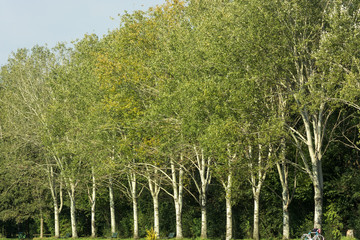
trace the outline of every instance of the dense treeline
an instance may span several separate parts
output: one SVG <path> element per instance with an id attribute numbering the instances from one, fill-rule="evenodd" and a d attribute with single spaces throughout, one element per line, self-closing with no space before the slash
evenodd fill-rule
<path id="1" fill-rule="evenodd" d="M 122 16 L 120 27 L 99 38 L 94 35 L 86 35 L 70 47 L 61 43 L 53 49 L 37 46 L 30 49 L 20 49 L 11 56 L 0 72 L 0 161 L 0 216 L 1 236 L 13 236 L 19 232 L 59 237 L 71 232 L 72 237 L 95 236 L 144 237 L 151 227 L 161 238 L 174 231 L 177 238 L 190 237 L 231 239 L 236 238 L 296 238 L 312 228 L 322 228 L 327 239 L 339 239 L 349 228 L 360 234 L 360 182 L 359 159 L 360 33 L 360 0 L 271 0 L 267 1 L 195 0 L 185 2 L 173 0 L 144 12 L 140 11 Z"/>

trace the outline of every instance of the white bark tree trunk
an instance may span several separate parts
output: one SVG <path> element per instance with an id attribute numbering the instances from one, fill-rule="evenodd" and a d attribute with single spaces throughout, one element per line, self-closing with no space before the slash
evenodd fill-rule
<path id="1" fill-rule="evenodd" d="M 306 143 L 310 157 L 312 168 L 308 172 L 313 183 L 314 191 L 314 228 L 322 229 L 322 217 L 323 187 L 322 160 L 322 127 L 322 110 L 324 106 L 323 104 L 319 112 L 319 118 L 313 114 L 311 121 L 307 112 L 303 111 L 302 118 L 305 126 L 306 134 Z M 313 129 L 311 130 L 311 124 Z"/>
<path id="2" fill-rule="evenodd" d="M 226 235 L 225 240 L 229 240 L 232 239 L 233 235 L 232 234 L 233 230 L 232 221 L 233 216 L 232 215 L 232 198 L 233 178 L 233 171 L 234 171 L 232 162 L 233 163 L 237 157 L 236 153 L 232 155 L 230 148 L 228 147 L 227 151 L 228 153 L 227 168 L 227 176 L 222 177 L 221 175 L 219 179 L 225 191 L 226 211 Z"/>
<path id="3" fill-rule="evenodd" d="M 203 151 L 202 149 L 200 153 L 195 146 L 194 149 L 196 156 L 196 160 L 194 164 L 198 171 L 200 176 L 200 183 L 197 182 L 194 177 L 194 182 L 198 190 L 199 194 L 199 201 L 201 209 L 201 236 L 199 236 L 203 239 L 207 239 L 207 204 L 206 206 L 207 200 L 207 190 L 209 185 L 211 181 L 210 167 L 211 163 L 211 158 L 206 159 L 204 155 Z"/>
<path id="4" fill-rule="evenodd" d="M 224 239 L 228 240 L 232 239 L 232 198 L 232 174 L 230 173 L 229 172 L 228 177 L 227 184 L 224 184 L 225 191 L 226 209 L 226 238 Z"/>
<path id="5" fill-rule="evenodd" d="M 259 217 L 260 199 L 260 188 L 257 188 L 254 194 L 254 212 L 253 233 L 253 238 L 254 240 L 258 240 L 260 239 L 259 228 Z"/>
<path id="6" fill-rule="evenodd" d="M 284 160 L 282 163 L 277 163 L 277 167 L 280 178 L 281 186 L 282 184 L 282 199 L 283 219 L 283 239 L 285 240 L 290 239 L 290 217 L 289 212 L 290 196 L 288 182 L 288 167 Z"/>
<path id="7" fill-rule="evenodd" d="M 289 178 L 288 180 L 289 172 L 289 165 L 286 161 L 286 145 L 284 137 L 281 141 L 281 153 L 279 162 L 276 163 L 277 168 L 281 185 L 282 187 L 282 198 L 283 220 L 283 240 L 287 240 L 290 239 L 290 218 L 289 207 L 291 200 L 289 188 Z M 296 177 L 295 175 L 294 186 L 295 187 L 296 185 Z"/>
<path id="8" fill-rule="evenodd" d="M 111 228 L 111 232 L 112 234 L 116 232 L 116 228 L 115 213 L 114 195 L 113 190 L 113 185 L 112 176 L 110 176 L 109 179 L 109 196 L 110 212 Z"/>
<path id="9" fill-rule="evenodd" d="M 159 238 L 160 225 L 159 220 L 159 205 L 158 196 L 153 199 L 154 215 L 154 230 L 156 234 L 157 238 Z"/>
<path id="10" fill-rule="evenodd" d="M 201 194 L 200 198 L 201 204 L 201 236 L 199 236 L 203 239 L 207 239 L 207 208 L 206 203 L 207 201 L 205 192 L 207 191 L 205 189 L 201 189 L 204 191 Z"/>
<path id="11" fill-rule="evenodd" d="M 318 168 L 317 173 L 314 177 L 314 201 L 315 205 L 314 216 L 314 228 L 316 228 L 321 229 L 322 227 L 323 204 L 323 180 L 321 162 L 318 162 L 318 165 L 315 167 Z"/>
<path id="12" fill-rule="evenodd" d="M 136 186 L 137 188 L 137 182 L 136 173 L 132 172 L 128 174 L 128 178 L 130 190 L 131 197 L 132 201 L 133 209 L 133 237 L 134 239 L 138 239 L 139 237 L 138 218 L 138 214 L 137 197 L 138 199 L 137 191 Z"/>
<path id="13" fill-rule="evenodd" d="M 172 183 L 173 193 L 173 197 L 175 206 L 176 220 L 176 238 L 179 239 L 183 238 L 182 227 L 182 216 L 183 196 L 183 179 L 184 171 L 181 166 L 178 172 L 178 179 L 177 177 L 175 165 L 173 160 L 170 160 L 171 170 Z"/>
<path id="14" fill-rule="evenodd" d="M 282 137 L 280 145 L 280 153 L 279 160 L 276 164 L 282 189 L 282 198 L 283 220 L 283 235 L 282 240 L 286 240 L 290 239 L 290 218 L 289 207 L 291 200 L 289 189 L 289 165 L 286 160 L 286 141 L 285 137 Z M 283 97 L 280 90 L 278 90 L 279 94 L 278 104 L 279 110 L 279 115 L 281 118 L 283 124 L 283 128 L 285 129 L 286 123 L 285 109 L 287 104 L 286 100 Z M 296 185 L 296 177 L 295 175 L 294 184 L 294 188 Z"/>
<path id="15" fill-rule="evenodd" d="M 43 213 L 41 209 L 40 212 L 40 238 L 43 238 L 44 228 L 44 222 Z"/>
<path id="16" fill-rule="evenodd" d="M 314 86 L 309 80 L 313 78 L 316 71 L 315 62 L 311 55 L 313 51 L 311 44 L 312 41 L 304 42 L 304 39 L 312 39 L 315 35 L 312 33 L 307 36 L 302 36 L 298 39 L 298 35 L 294 35 L 294 40 L 295 45 L 293 46 L 294 64 L 296 71 L 293 76 L 293 79 L 295 83 L 295 89 L 289 89 L 295 92 L 294 97 L 299 109 L 299 113 L 305 130 L 304 134 L 293 128 L 290 128 L 292 136 L 294 138 L 302 158 L 304 165 L 304 169 L 308 174 L 313 184 L 314 190 L 314 228 L 322 228 L 322 215 L 323 211 L 322 207 L 323 195 L 323 186 L 322 163 L 323 138 L 325 133 L 326 123 L 328 118 L 331 114 L 331 111 L 325 110 L 326 97 L 319 98 L 317 103 L 313 104 L 302 101 L 301 95 L 306 92 L 310 95 L 315 92 L 317 96 L 320 96 L 317 88 L 320 86 Z M 306 156 L 300 142 L 306 146 L 310 158 L 310 162 Z M 308 107 L 309 104 L 313 106 Z M 308 98 L 303 95 L 302 97 Z"/>
<path id="17" fill-rule="evenodd" d="M 95 218 L 96 200 L 96 180 L 94 170 L 92 167 L 92 190 L 91 195 L 89 191 L 88 193 L 89 199 L 91 206 L 91 237 L 94 238 L 96 237 L 96 222 Z"/>
<path id="18" fill-rule="evenodd" d="M 157 237 L 159 237 L 160 226 L 159 223 L 159 199 L 158 199 L 160 191 L 161 190 L 159 177 L 158 170 L 159 169 L 155 168 L 153 170 L 153 176 L 148 175 L 148 180 L 149 188 L 153 201 L 154 221 L 154 230 L 155 232 Z M 147 169 L 147 172 L 150 173 L 151 169 Z"/>
<path id="19" fill-rule="evenodd" d="M 48 173 L 49 187 L 51 192 L 52 200 L 53 198 L 54 218 L 54 224 L 55 238 L 59 238 L 60 236 L 60 227 L 59 216 L 62 209 L 63 204 L 62 189 L 62 185 L 60 180 L 60 186 L 59 193 L 57 193 L 55 183 L 55 178 L 54 174 L 53 167 L 49 167 L 48 169 Z M 60 207 L 58 204 L 58 196 L 60 200 Z"/>
<path id="20" fill-rule="evenodd" d="M 251 171 L 250 182 L 252 186 L 253 195 L 254 199 L 254 206 L 253 239 L 255 240 L 260 240 L 259 223 L 260 200 L 260 194 L 263 182 L 264 182 L 267 174 L 267 171 L 270 165 L 270 163 L 268 162 L 272 153 L 272 148 L 270 143 L 269 145 L 267 154 L 268 158 L 264 159 L 263 154 L 263 148 L 261 144 L 259 144 L 258 146 L 258 150 L 257 167 L 256 165 L 257 172 L 255 169 L 251 160 L 252 158 L 252 150 L 251 145 L 249 148 L 248 157 L 250 161 L 249 167 Z"/>
<path id="21" fill-rule="evenodd" d="M 293 138 L 297 145 L 302 159 L 304 164 L 304 169 L 308 174 L 313 184 L 314 190 L 314 228 L 322 228 L 322 217 L 323 211 L 322 207 L 323 199 L 323 183 L 322 160 L 322 155 L 323 139 L 325 127 L 324 117 L 325 107 L 325 103 L 321 103 L 316 113 L 310 114 L 308 110 L 304 106 L 301 112 L 302 121 L 304 125 L 305 129 L 305 134 L 303 135 L 295 129 L 291 128 Z M 307 147 L 308 152 L 310 157 L 310 166 L 306 155 L 302 150 L 300 142 L 304 143 Z M 329 112 L 328 118 L 332 112 Z"/>
<path id="22" fill-rule="evenodd" d="M 54 202 L 54 224 L 55 230 L 54 228 L 55 232 L 55 238 L 59 238 L 60 236 L 60 225 L 59 218 L 60 212 L 58 207 L 57 202 Z"/>
<path id="23" fill-rule="evenodd" d="M 76 184 L 71 180 L 73 179 L 69 179 L 70 190 L 69 188 L 68 193 L 70 200 L 70 210 L 71 224 L 72 234 L 72 238 L 76 238 L 78 237 L 77 230 L 76 213 L 76 209 L 75 194 L 75 190 Z"/>
<path id="24" fill-rule="evenodd" d="M 139 238 L 139 234 L 137 233 L 139 233 L 138 222 L 138 211 L 137 200 L 135 197 L 133 200 L 133 215 L 134 227 L 133 232 L 134 230 L 133 237 L 134 239 L 138 239 Z"/>

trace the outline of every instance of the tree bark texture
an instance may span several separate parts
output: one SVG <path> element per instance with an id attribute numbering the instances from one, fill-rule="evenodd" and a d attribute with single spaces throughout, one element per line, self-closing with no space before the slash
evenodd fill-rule
<path id="1" fill-rule="evenodd" d="M 43 213 L 41 209 L 40 212 L 40 238 L 43 238 L 44 230 L 44 222 Z"/>
<path id="2" fill-rule="evenodd" d="M 283 235 L 282 240 L 286 240 L 290 239 L 290 218 L 289 207 L 291 200 L 290 198 L 289 185 L 288 177 L 289 173 L 289 166 L 285 158 L 286 150 L 285 139 L 281 139 L 281 150 L 280 161 L 276 163 L 277 168 L 281 185 L 282 187 L 282 198 L 283 220 Z"/>
<path id="3" fill-rule="evenodd" d="M 109 179 L 109 194 L 110 212 L 110 216 L 111 228 L 111 232 L 112 234 L 116 232 L 116 228 L 115 213 L 114 195 L 113 190 L 113 185 L 112 176 L 110 176 Z"/>
<path id="4" fill-rule="evenodd" d="M 134 239 L 138 239 L 139 237 L 138 218 L 138 214 L 137 197 L 138 199 L 137 192 L 137 184 L 136 173 L 132 172 L 128 175 L 129 179 L 129 185 L 131 193 L 131 196 L 133 208 L 133 237 Z"/>
<path id="5" fill-rule="evenodd" d="M 313 184 L 314 190 L 314 228 L 322 229 L 322 217 L 323 211 L 322 207 L 323 199 L 323 183 L 322 162 L 323 128 L 325 127 L 323 121 L 323 117 L 325 104 L 321 104 L 316 115 L 315 114 L 311 115 L 305 110 L 302 111 L 302 118 L 305 128 L 306 139 L 306 143 L 308 150 L 311 162 L 311 169 L 308 170 L 308 174 L 309 174 Z"/>
<path id="6" fill-rule="evenodd" d="M 183 180 L 184 170 L 180 167 L 178 171 L 178 178 L 176 172 L 175 164 L 173 160 L 170 160 L 172 181 L 173 195 L 173 197 L 175 206 L 176 222 L 176 238 L 179 239 L 183 238 L 182 227 L 182 216 L 183 196 Z"/>
<path id="7" fill-rule="evenodd" d="M 201 210 L 201 233 L 200 237 L 203 239 L 207 239 L 207 190 L 211 180 L 210 168 L 211 160 L 210 158 L 205 158 L 203 149 L 202 148 L 200 153 L 195 146 L 194 149 L 196 156 L 196 160 L 195 165 L 198 170 L 200 177 L 200 184 L 196 183 L 196 180 L 195 183 L 197 186 L 199 193 L 199 199 Z"/>
<path id="8" fill-rule="evenodd" d="M 92 193 L 91 198 L 89 195 L 91 206 L 91 237 L 94 238 L 96 237 L 96 222 L 95 218 L 96 202 L 96 181 L 95 176 L 94 169 L 92 169 Z"/>
<path id="9" fill-rule="evenodd" d="M 226 208 L 226 238 L 224 239 L 228 240 L 232 239 L 232 176 L 229 172 L 228 177 L 228 179 L 227 184 L 225 188 L 225 192 Z"/>
<path id="10" fill-rule="evenodd" d="M 260 199 L 260 190 L 257 190 L 254 195 L 254 213 L 253 230 L 253 238 L 254 240 L 258 240 L 260 239 L 259 226 L 259 217 Z"/>
<path id="11" fill-rule="evenodd" d="M 72 238 L 76 238 L 78 237 L 77 230 L 76 214 L 76 210 L 75 193 L 75 185 L 72 181 L 71 179 L 69 180 L 70 184 L 70 190 L 68 190 L 68 194 L 70 199 L 70 210 L 71 224 L 72 234 Z"/>
<path id="12" fill-rule="evenodd" d="M 161 189 L 160 186 L 160 182 L 157 168 L 154 168 L 153 171 L 153 176 L 148 175 L 148 180 L 149 188 L 153 201 L 154 221 L 154 230 L 158 238 L 159 238 L 160 225 L 159 220 L 159 194 Z M 148 173 L 152 171 L 151 169 L 147 169 L 147 171 Z"/>
<path id="13" fill-rule="evenodd" d="M 53 200 L 54 216 L 54 226 L 55 238 L 59 238 L 60 236 L 60 225 L 59 216 L 62 209 L 63 204 L 62 189 L 62 185 L 60 181 L 60 185 L 59 194 L 56 190 L 55 176 L 54 175 L 53 167 L 49 167 L 51 168 L 48 168 L 48 177 L 51 194 Z M 60 205 L 59 207 L 58 201 L 58 197 L 60 200 Z"/>

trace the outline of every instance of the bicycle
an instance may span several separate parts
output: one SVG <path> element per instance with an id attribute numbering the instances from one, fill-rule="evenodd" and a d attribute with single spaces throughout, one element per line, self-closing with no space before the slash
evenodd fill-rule
<path id="1" fill-rule="evenodd" d="M 325 240 L 324 236 L 320 234 L 321 230 L 319 229 L 314 229 L 308 233 L 303 234 L 301 238 L 301 240 Z"/>

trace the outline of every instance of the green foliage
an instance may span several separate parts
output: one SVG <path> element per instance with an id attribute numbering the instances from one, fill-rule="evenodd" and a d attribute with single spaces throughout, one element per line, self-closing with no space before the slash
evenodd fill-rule
<path id="1" fill-rule="evenodd" d="M 156 240 L 157 238 L 157 234 L 159 234 L 155 232 L 153 228 L 149 229 L 151 230 L 146 230 L 146 240 Z"/>
<path id="2" fill-rule="evenodd" d="M 336 239 L 336 240 L 340 239 L 342 235 L 341 232 L 343 228 L 342 220 L 341 216 L 339 216 L 337 208 L 335 204 L 332 204 L 328 205 L 327 210 L 324 214 L 325 219 L 325 223 L 324 232 L 326 233 L 325 237 L 328 239 Z"/>

